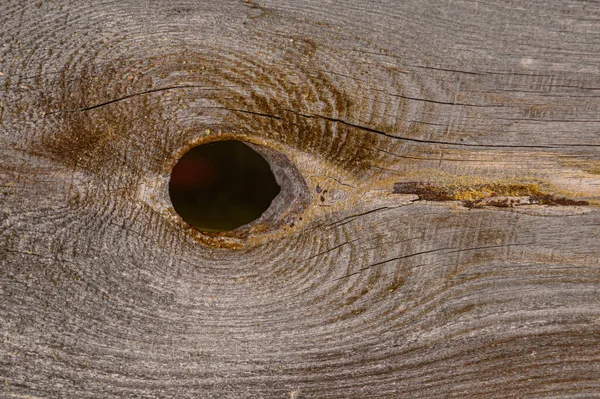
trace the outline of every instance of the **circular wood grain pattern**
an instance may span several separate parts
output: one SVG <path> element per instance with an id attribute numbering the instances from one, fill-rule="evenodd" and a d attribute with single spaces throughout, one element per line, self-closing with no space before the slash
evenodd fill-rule
<path id="1" fill-rule="evenodd" d="M 600 7 L 592 1 L 412 2 L 372 1 L 105 1 L 8 1 L 0 3 L 0 280 L 0 396 L 10 398 L 300 398 L 593 397 L 600 395 L 600 48 Z M 172 208 L 168 194 L 169 173 L 182 154 L 201 142 L 236 138 L 266 148 L 291 163 L 279 169 L 293 182 L 306 182 L 288 189 L 284 215 L 237 236 L 210 235 L 187 228 Z"/>

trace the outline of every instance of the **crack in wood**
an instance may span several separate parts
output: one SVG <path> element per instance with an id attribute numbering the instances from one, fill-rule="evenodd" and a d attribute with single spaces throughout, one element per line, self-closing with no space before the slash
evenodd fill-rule
<path id="1" fill-rule="evenodd" d="M 466 185 L 462 186 L 448 185 L 444 186 L 432 183 L 414 182 L 398 182 L 393 185 L 393 194 L 413 194 L 418 196 L 420 200 L 433 201 L 461 201 L 466 208 L 479 208 L 488 206 L 505 208 L 530 205 L 569 206 L 590 206 L 589 201 L 571 199 L 548 193 L 541 192 L 536 184 L 505 184 L 495 183 Z"/>
<path id="2" fill-rule="evenodd" d="M 181 89 L 196 88 L 200 88 L 206 90 L 223 90 L 218 88 L 210 87 L 199 85 L 178 85 L 167 87 L 157 88 L 135 93 L 117 98 L 115 99 L 99 103 L 91 106 L 74 109 L 62 110 L 46 112 L 45 116 L 64 113 L 83 112 L 92 110 L 112 104 L 116 103 L 136 97 L 154 93 L 167 91 Z"/>

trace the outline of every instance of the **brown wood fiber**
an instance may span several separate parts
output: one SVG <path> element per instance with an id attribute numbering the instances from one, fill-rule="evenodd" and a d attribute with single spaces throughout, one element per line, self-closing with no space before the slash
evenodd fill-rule
<path id="1" fill-rule="evenodd" d="M 0 397 L 15 398 L 448 398 L 600 397 L 600 5 L 594 1 L 497 1 L 147 0 L 105 1 L 3 0 L 0 7 Z M 242 235 L 205 235 L 187 227 L 172 210 L 166 189 L 170 170 L 182 153 L 200 142 L 232 137 L 271 148 L 289 160 L 306 183 L 286 192 L 307 196 L 280 219 L 285 225 L 255 224 Z"/>

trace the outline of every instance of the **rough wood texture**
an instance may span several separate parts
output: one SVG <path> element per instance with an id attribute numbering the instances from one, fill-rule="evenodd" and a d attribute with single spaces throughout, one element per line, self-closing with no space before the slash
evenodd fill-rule
<path id="1" fill-rule="evenodd" d="M 389 0 L 115 1 L 2 0 L 0 8 L 0 396 L 11 398 L 167 398 L 600 397 L 600 5 L 593 1 L 393 1 Z M 286 225 L 256 225 L 241 235 L 209 237 L 185 227 L 170 207 L 166 186 L 170 168 L 187 148 L 216 136 L 243 139 L 286 155 L 306 181 L 310 201 L 278 219 Z M 287 191 L 302 195 L 301 185 Z"/>

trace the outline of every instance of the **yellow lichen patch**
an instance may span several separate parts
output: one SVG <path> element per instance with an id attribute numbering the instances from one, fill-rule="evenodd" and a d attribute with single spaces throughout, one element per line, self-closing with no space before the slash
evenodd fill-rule
<path id="1" fill-rule="evenodd" d="M 526 204 L 553 205 L 590 205 L 587 201 L 571 199 L 552 189 L 551 185 L 527 179 L 496 179 L 488 182 L 479 177 L 471 176 L 459 176 L 436 172 L 427 180 L 398 182 L 394 184 L 393 192 L 399 194 L 413 194 L 418 195 L 420 199 L 432 201 L 462 201 L 465 206 L 476 206 L 480 205 L 493 206 L 511 206 L 524 205 L 524 203 L 518 202 L 505 201 L 506 198 L 527 198 Z M 482 201 L 495 198 L 504 199 L 500 201 Z"/>
<path id="2" fill-rule="evenodd" d="M 483 184 L 477 184 L 470 186 L 450 186 L 446 188 L 453 199 L 465 201 L 474 201 L 497 196 L 533 196 L 539 194 L 539 190 L 537 184 L 517 184 L 498 182 Z"/>

